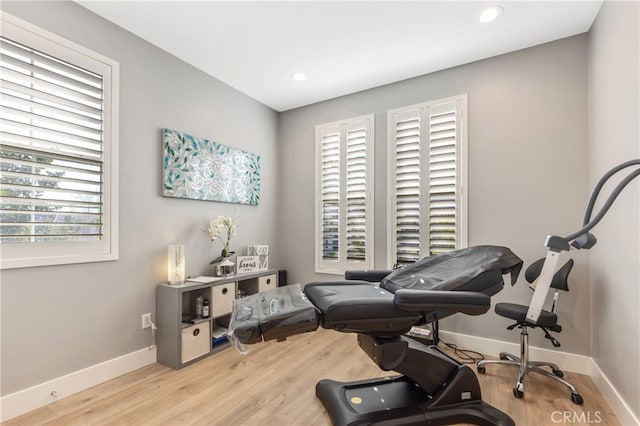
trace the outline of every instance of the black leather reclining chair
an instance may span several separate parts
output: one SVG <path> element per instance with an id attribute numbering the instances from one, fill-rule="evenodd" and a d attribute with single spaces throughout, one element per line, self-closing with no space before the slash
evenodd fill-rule
<path id="1" fill-rule="evenodd" d="M 315 330 L 318 326 L 343 332 L 357 333 L 359 346 L 383 370 L 399 372 L 398 376 L 347 383 L 324 379 L 317 384 L 316 393 L 326 408 L 334 425 L 378 424 L 393 425 L 438 425 L 460 423 L 484 425 L 514 425 L 511 417 L 482 401 L 480 386 L 473 371 L 433 346 L 429 347 L 403 336 L 412 326 L 428 323 L 456 313 L 480 316 L 490 308 L 490 296 L 503 289 L 503 273 L 511 273 L 514 284 L 523 262 L 509 250 L 503 247 L 481 246 L 427 258 L 381 278 L 381 272 L 373 272 L 368 276 L 374 281 L 381 280 L 379 287 L 365 281 L 344 281 L 308 283 L 299 295 L 287 287 L 275 290 L 288 291 L 286 299 L 260 294 L 255 301 L 240 299 L 232 316 L 231 335 L 241 343 L 252 343 L 273 339 L 281 340 L 292 334 Z"/>

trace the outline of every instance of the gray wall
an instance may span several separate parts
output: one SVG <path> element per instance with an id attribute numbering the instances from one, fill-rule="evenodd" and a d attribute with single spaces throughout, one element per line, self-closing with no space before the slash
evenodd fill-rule
<path id="1" fill-rule="evenodd" d="M 469 245 L 492 244 L 508 246 L 528 264 L 545 254 L 543 243 L 547 233 L 566 234 L 574 231 L 581 221 L 588 190 L 587 123 L 587 39 L 585 34 L 554 42 L 285 112 L 279 115 L 279 155 L 283 165 L 279 183 L 282 204 L 279 216 L 279 229 L 283 230 L 279 253 L 286 261 L 290 281 L 303 283 L 315 280 L 338 279 L 339 276 L 314 274 L 314 125 L 369 113 L 375 113 L 375 263 L 377 268 L 385 268 L 387 220 L 386 131 L 387 110 L 463 93 L 468 93 L 469 165 Z M 588 355 L 590 348 L 589 310 L 590 300 L 586 254 L 580 253 L 572 275 L 571 292 L 562 298 L 560 315 L 566 331 L 560 337 L 563 351 Z M 479 336 L 517 342 L 519 333 L 505 330 L 508 321 L 490 313 L 480 317 L 455 316 L 441 322 L 444 329 Z M 518 286 L 506 288 L 493 300 L 529 303 L 532 294 L 520 279 Z M 532 333 L 532 345 L 551 347 L 540 333 Z"/>
<path id="2" fill-rule="evenodd" d="M 592 355 L 599 367 L 610 380 L 636 416 L 640 419 L 640 371 L 637 367 L 640 354 L 640 179 L 636 179 L 619 197 L 607 215 L 594 231 L 600 242 L 591 250 L 590 273 L 592 292 L 592 309 L 593 333 Z M 640 7 L 638 2 L 605 2 L 589 34 L 589 158 L 591 187 L 608 170 L 615 165 L 634 158 L 640 158 L 640 68 L 640 36 L 639 25 Z M 603 192 L 612 189 L 610 184 Z M 619 174 L 624 177 L 629 171 Z M 620 180 L 612 179 L 615 184 Z"/>
<path id="3" fill-rule="evenodd" d="M 208 262 L 219 254 L 222 247 L 211 243 L 206 230 L 209 220 L 220 214 L 233 214 L 234 210 L 241 219 L 237 236 L 232 241 L 232 248 L 239 249 L 251 242 L 276 245 L 277 172 L 277 115 L 275 111 L 242 94 L 71 2 L 1 2 L 1 9 L 120 62 L 120 261 L 1 271 L 2 396 L 146 347 L 149 341 L 149 330 L 140 330 L 141 313 L 155 312 L 155 286 L 166 279 L 166 251 L 169 244 L 186 244 L 187 273 L 193 275 L 207 272 Z M 160 196 L 161 151 L 160 132 L 162 126 L 177 129 L 262 155 L 262 189 L 260 206 L 254 206 L 165 198 Z M 271 265 L 278 265 L 277 250 L 272 250 Z"/>

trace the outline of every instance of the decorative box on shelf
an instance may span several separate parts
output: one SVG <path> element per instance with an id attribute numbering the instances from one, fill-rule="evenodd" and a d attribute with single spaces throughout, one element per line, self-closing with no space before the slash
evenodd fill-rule
<path id="1" fill-rule="evenodd" d="M 252 244 L 247 247 L 247 256 L 259 256 L 259 263 L 258 270 L 264 270 L 268 269 L 268 245 L 260 245 Z"/>

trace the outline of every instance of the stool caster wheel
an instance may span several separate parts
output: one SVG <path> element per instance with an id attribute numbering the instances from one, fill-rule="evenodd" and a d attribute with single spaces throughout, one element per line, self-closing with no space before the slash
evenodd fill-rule
<path id="1" fill-rule="evenodd" d="M 522 384 L 518 383 L 513 389 L 513 393 L 516 398 L 522 398 L 524 395 L 524 391 L 521 389 L 523 388 Z M 573 393 L 572 395 L 572 400 L 573 398 Z"/>
<path id="2" fill-rule="evenodd" d="M 552 370 L 553 374 L 558 377 L 563 378 L 564 378 L 564 373 L 560 370 Z"/>
<path id="3" fill-rule="evenodd" d="M 483 374 L 486 372 L 486 368 L 482 366 L 479 366 L 478 364 L 477 369 L 478 373 Z"/>
<path id="4" fill-rule="evenodd" d="M 500 360 L 508 360 L 509 358 L 506 354 L 502 353 L 501 352 L 499 356 Z"/>
<path id="5" fill-rule="evenodd" d="M 572 402 L 578 405 L 582 405 L 584 401 L 581 395 L 576 393 L 572 393 L 571 396 L 571 398 Z"/>

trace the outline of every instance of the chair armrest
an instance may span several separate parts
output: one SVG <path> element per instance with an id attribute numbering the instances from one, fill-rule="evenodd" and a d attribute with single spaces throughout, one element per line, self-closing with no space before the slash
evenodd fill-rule
<path id="1" fill-rule="evenodd" d="M 479 315 L 487 312 L 490 307 L 490 296 L 478 292 L 456 291 L 429 291 L 405 289 L 395 291 L 394 300 L 395 305 L 400 309 L 413 312 L 420 311 L 447 310 L 473 315 Z"/>
<path id="2" fill-rule="evenodd" d="M 393 271 L 389 270 L 355 270 L 353 271 L 345 271 L 345 279 L 350 280 L 362 280 L 370 282 L 379 282 Z"/>

